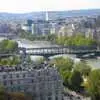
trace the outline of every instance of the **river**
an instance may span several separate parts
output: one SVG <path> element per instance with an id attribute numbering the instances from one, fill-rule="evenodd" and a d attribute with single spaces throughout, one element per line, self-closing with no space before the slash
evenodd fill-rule
<path id="1" fill-rule="evenodd" d="M 46 47 L 50 47 L 54 46 L 54 47 L 58 45 L 55 45 L 47 41 L 31 41 L 23 39 L 17 39 L 14 41 L 17 41 L 19 46 L 19 47 L 32 48 L 37 48 Z M 89 65 L 94 68 L 100 68 L 100 59 L 84 59 L 87 63 Z M 65 54 L 64 55 L 60 55 L 58 56 L 69 57 L 75 61 L 76 62 L 81 60 L 78 58 L 77 59 L 75 55 L 71 55 Z M 36 60 L 40 58 L 40 56 L 32 56 L 32 58 L 31 56 L 32 60 Z M 55 57 L 59 57 L 57 56 L 59 55 L 52 57 L 50 57 L 51 59 Z M 0 40 L 3 40 L 5 38 L 0 38 Z"/>
<path id="2" fill-rule="evenodd" d="M 22 39 L 24 40 L 20 39 L 22 40 L 17 40 L 17 42 L 18 42 L 20 47 L 32 48 L 36 48 L 39 47 L 37 48 L 46 47 L 50 47 L 54 46 L 54 47 L 58 45 L 54 45 L 47 41 L 33 41 L 33 42 L 28 40 Z M 84 60 L 88 63 L 87 64 L 94 68 L 100 68 L 100 59 L 94 59 L 90 58 L 92 59 L 88 59 Z M 75 55 L 71 55 L 65 54 L 63 55 L 58 55 L 60 56 L 67 57 L 69 57 L 75 61 L 75 62 L 80 61 L 78 57 L 77 59 Z M 32 56 L 32 59 L 35 60 L 39 58 L 38 56 Z M 50 57 L 51 59 L 55 57 L 59 57 L 58 56 L 57 54 L 56 56 L 52 57 Z"/>

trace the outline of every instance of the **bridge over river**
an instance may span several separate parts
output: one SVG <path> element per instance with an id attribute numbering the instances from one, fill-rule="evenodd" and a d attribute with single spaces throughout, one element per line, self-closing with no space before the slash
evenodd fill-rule
<path id="1" fill-rule="evenodd" d="M 30 55 L 41 56 L 48 57 L 56 55 L 65 54 L 77 54 L 75 55 L 80 56 L 88 54 L 100 55 L 100 49 L 96 49 L 98 48 L 94 46 L 89 47 L 85 46 L 76 46 L 78 47 L 74 46 L 61 46 L 57 47 L 49 47 L 35 48 L 19 48 L 21 54 L 22 51 L 25 55 Z"/>
<path id="2" fill-rule="evenodd" d="M 28 55 L 33 56 L 42 56 L 46 58 L 57 55 L 66 54 L 74 54 L 78 57 L 81 57 L 85 55 L 96 56 L 100 55 L 100 49 L 97 49 L 97 47 L 92 47 L 94 46 L 90 47 L 82 46 L 80 47 L 76 46 L 78 47 L 74 46 L 60 46 L 58 47 L 48 47 L 34 48 L 25 48 L 21 47 L 17 49 L 19 50 L 17 52 L 12 54 L 13 53 L 5 54 L 0 54 L 0 57 L 11 56 L 19 54 L 20 55 L 24 55 L 24 57 Z"/>

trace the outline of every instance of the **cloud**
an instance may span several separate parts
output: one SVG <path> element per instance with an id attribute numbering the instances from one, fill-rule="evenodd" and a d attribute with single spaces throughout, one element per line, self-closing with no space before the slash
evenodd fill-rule
<path id="1" fill-rule="evenodd" d="M 66 10 L 81 9 L 95 8 L 99 8 L 100 6 L 100 0 L 0 0 L 0 11 L 5 12 L 25 12 L 38 11 L 53 10 Z"/>

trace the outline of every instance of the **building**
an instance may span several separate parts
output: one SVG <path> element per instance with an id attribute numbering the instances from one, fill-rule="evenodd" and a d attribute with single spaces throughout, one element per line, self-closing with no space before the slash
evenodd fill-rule
<path id="1" fill-rule="evenodd" d="M 10 92 L 18 92 L 31 93 L 34 99 L 35 100 L 63 100 L 63 96 L 62 91 L 63 93 L 63 88 L 62 81 L 59 74 L 56 69 L 57 68 L 51 67 L 46 67 L 48 66 L 42 67 L 45 65 L 41 66 L 41 68 L 35 69 L 36 68 L 32 69 L 32 68 L 28 70 L 24 70 L 20 67 L 0 67 L 0 84 L 4 85 L 7 91 Z"/>
<path id="2" fill-rule="evenodd" d="M 27 32 L 32 32 L 32 25 L 33 21 L 32 20 L 29 20 L 25 21 L 25 22 L 22 26 L 21 24 L 21 29 Z"/>
<path id="3" fill-rule="evenodd" d="M 72 23 L 68 24 L 65 24 L 60 27 L 62 28 L 59 28 L 58 34 L 59 38 L 61 36 L 69 36 L 67 37 L 73 36 L 75 31 L 75 27 L 74 24 L 70 24 Z"/>

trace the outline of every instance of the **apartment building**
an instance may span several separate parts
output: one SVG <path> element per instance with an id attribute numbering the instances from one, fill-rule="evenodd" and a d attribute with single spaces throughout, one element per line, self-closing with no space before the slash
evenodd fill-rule
<path id="1" fill-rule="evenodd" d="M 0 69 L 0 84 L 4 85 L 4 86 L 8 92 L 21 92 L 28 93 L 32 94 L 35 100 L 63 100 L 63 96 L 62 91 L 63 93 L 63 88 L 62 81 L 58 72 L 56 69 L 57 68 L 51 67 L 42 67 L 38 69 L 24 70 L 20 68 L 13 68 L 13 67 L 11 68 L 5 67 L 5 70 L 2 66 Z"/>

